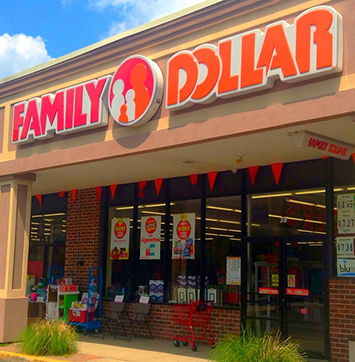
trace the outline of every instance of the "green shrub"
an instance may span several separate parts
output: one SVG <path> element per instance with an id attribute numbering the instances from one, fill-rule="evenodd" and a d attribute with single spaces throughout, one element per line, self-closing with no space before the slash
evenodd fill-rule
<path id="1" fill-rule="evenodd" d="M 77 333 L 73 328 L 62 321 L 50 321 L 44 320 L 27 327 L 22 334 L 18 345 L 20 352 L 31 355 L 42 356 L 50 355 L 55 356 L 69 355 L 77 352 Z"/>
<path id="2" fill-rule="evenodd" d="M 281 339 L 279 332 L 275 337 L 274 335 L 266 334 L 262 337 L 256 337 L 252 332 L 249 331 L 243 332 L 241 336 L 229 335 L 223 338 L 212 351 L 211 359 L 220 362 L 306 362 L 305 355 L 298 344 L 291 342 L 289 338 L 285 340 Z"/>

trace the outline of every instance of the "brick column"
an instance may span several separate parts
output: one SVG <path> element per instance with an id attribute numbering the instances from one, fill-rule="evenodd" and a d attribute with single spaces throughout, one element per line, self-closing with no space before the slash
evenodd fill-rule
<path id="1" fill-rule="evenodd" d="M 329 295 L 330 299 L 330 328 L 331 350 L 331 362 L 349 362 L 349 340 L 353 342 L 355 334 L 355 278 L 350 278 L 338 277 L 336 278 L 331 278 L 330 281 Z"/>
<path id="2" fill-rule="evenodd" d="M 28 257 L 30 221 L 31 211 L 31 193 L 32 183 L 35 179 L 35 175 L 31 175 L 0 177 L 0 343 L 16 341 L 23 330 L 27 325 L 28 300 L 25 295 L 26 291 L 26 281 Z"/>
<path id="3" fill-rule="evenodd" d="M 86 189 L 78 190 L 76 200 L 74 201 L 70 192 L 68 194 L 67 225 L 66 247 L 65 266 L 65 276 L 72 278 L 74 283 L 79 285 L 80 292 L 87 292 L 88 286 L 88 275 L 89 267 L 98 266 L 100 222 L 100 203 L 97 199 L 96 192 L 96 188 L 92 189 Z"/>

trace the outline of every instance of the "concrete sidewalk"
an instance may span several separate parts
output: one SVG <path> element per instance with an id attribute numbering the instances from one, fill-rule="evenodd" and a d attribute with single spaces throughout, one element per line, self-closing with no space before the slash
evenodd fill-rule
<path id="1" fill-rule="evenodd" d="M 198 343 L 196 352 L 192 351 L 191 346 L 186 346 L 174 347 L 172 341 L 166 340 L 154 340 L 143 338 L 133 338 L 131 342 L 119 339 L 114 340 L 112 336 L 106 335 L 105 339 L 96 337 L 80 336 L 79 349 L 78 353 L 69 357 L 40 357 L 26 356 L 16 353 L 16 346 L 12 344 L 8 346 L 0 347 L 0 358 L 10 355 L 24 358 L 30 361 L 52 362 L 56 361 L 91 362 L 205 362 L 209 361 L 210 348 L 208 344 Z"/>

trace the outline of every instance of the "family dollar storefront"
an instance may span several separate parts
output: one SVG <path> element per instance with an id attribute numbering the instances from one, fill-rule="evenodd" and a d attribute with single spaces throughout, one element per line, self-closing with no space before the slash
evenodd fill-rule
<path id="1" fill-rule="evenodd" d="M 246 1 L 211 0 L 0 81 L 0 211 L 0 342 L 13 341 L 27 322 L 28 298 L 28 280 L 48 282 L 54 266 L 79 286 L 80 294 L 88 290 L 88 268 L 99 265 L 103 272 L 103 308 L 120 293 L 130 307 L 143 294 L 150 296 L 151 309 L 149 321 L 154 336 L 171 339 L 176 327 L 170 322 L 174 304 L 198 299 L 213 300 L 212 328 L 218 337 L 228 333 L 239 333 L 243 327 L 250 326 L 258 335 L 279 330 L 283 337 L 299 341 L 310 357 L 341 362 L 352 358 L 352 339 L 355 333 L 354 306 L 355 280 L 354 227 L 355 166 L 354 162 L 355 108 L 355 36 L 353 26 L 355 11 L 352 0 L 313 0 L 302 2 L 288 0 Z"/>

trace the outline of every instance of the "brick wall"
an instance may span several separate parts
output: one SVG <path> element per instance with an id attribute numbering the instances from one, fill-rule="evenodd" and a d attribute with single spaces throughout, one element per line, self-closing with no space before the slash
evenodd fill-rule
<path id="1" fill-rule="evenodd" d="M 348 340 L 354 338 L 355 334 L 355 278 L 332 278 L 330 281 L 330 328 L 331 350 L 331 362 L 349 362 Z"/>
<path id="2" fill-rule="evenodd" d="M 99 236 L 100 224 L 100 203 L 96 197 L 96 189 L 85 189 L 83 190 L 78 190 L 75 204 L 70 191 L 68 195 L 67 224 L 66 249 L 65 270 L 65 275 L 73 278 L 73 282 L 79 285 L 79 291 L 86 291 L 88 287 L 88 271 L 90 267 L 98 265 Z"/>
<path id="3" fill-rule="evenodd" d="M 178 324 L 172 320 L 172 317 L 175 312 L 174 305 L 168 305 L 152 304 L 148 318 L 148 322 L 154 338 L 169 339 L 175 336 L 183 336 L 186 332 L 186 328 Z M 232 309 L 212 308 L 210 323 L 213 333 L 217 338 L 221 338 L 223 335 L 232 333 L 239 335 L 240 333 L 240 310 Z M 149 337 L 147 329 L 143 326 L 137 329 L 139 335 Z M 130 313 L 133 309 L 134 303 L 126 303 L 125 310 Z M 104 313 L 108 311 L 109 305 L 110 302 L 104 301 L 103 306 Z M 202 330 L 197 328 L 197 335 L 202 336 Z"/>

